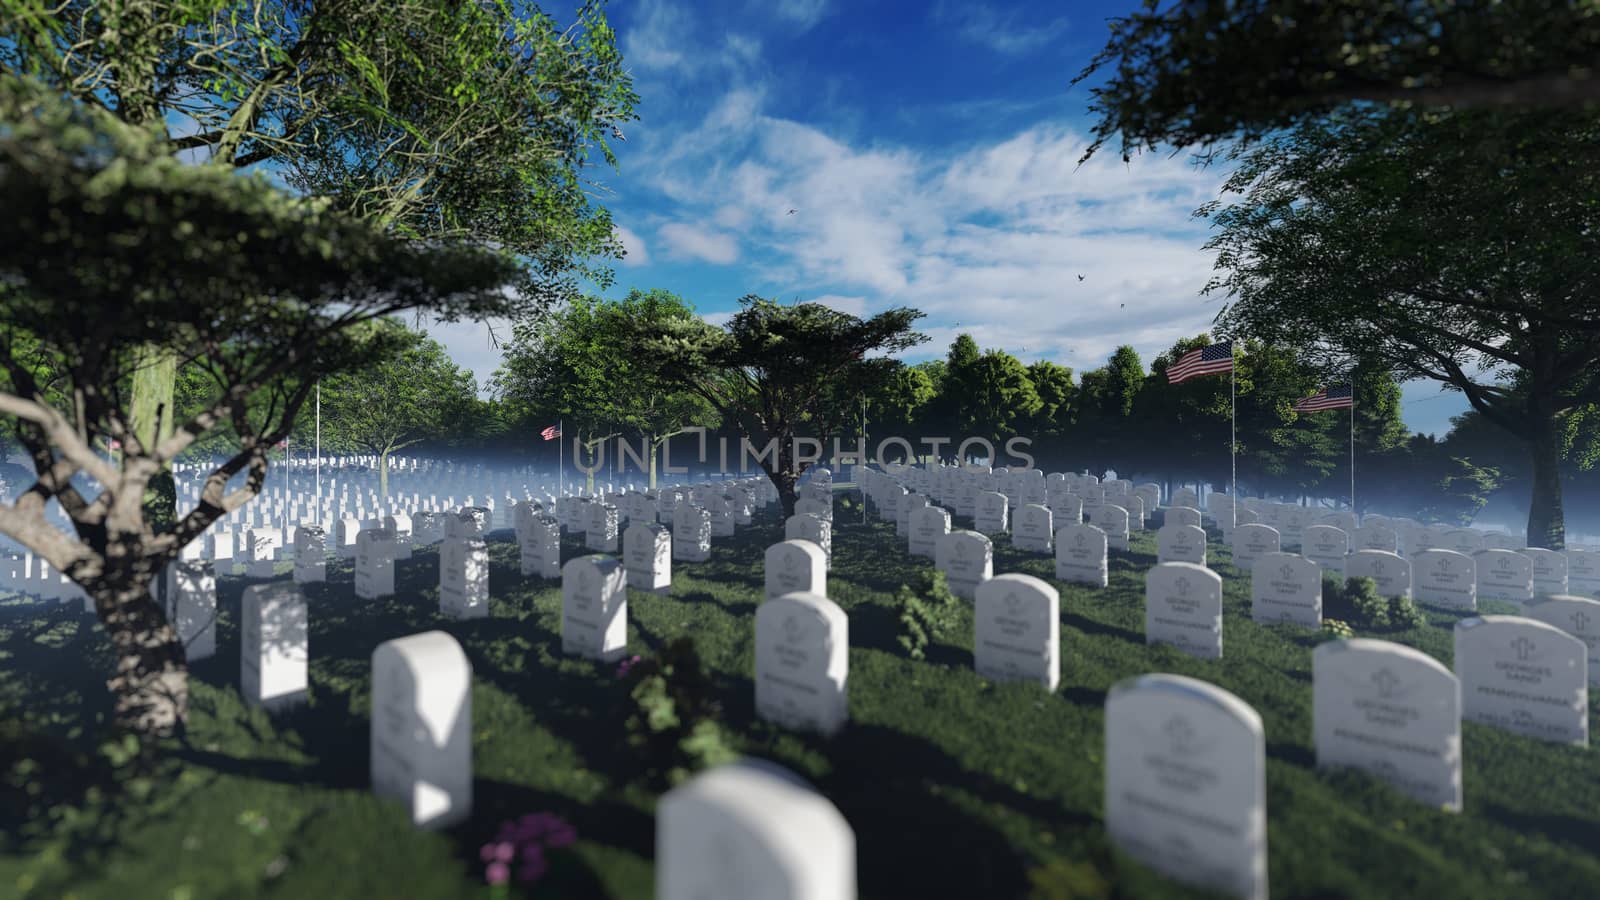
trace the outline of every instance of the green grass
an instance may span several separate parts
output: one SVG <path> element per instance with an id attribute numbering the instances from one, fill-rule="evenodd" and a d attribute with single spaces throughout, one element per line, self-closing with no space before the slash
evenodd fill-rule
<path id="1" fill-rule="evenodd" d="M 530 897 L 651 898 L 655 796 L 623 732 L 629 702 L 613 668 L 560 655 L 558 584 L 518 576 L 513 544 L 491 541 L 491 617 L 462 623 L 437 615 L 437 553 L 423 550 L 397 567 L 397 596 L 375 604 L 354 599 L 348 563 L 330 564 L 330 583 L 311 587 L 311 703 L 275 718 L 244 706 L 238 694 L 238 603 L 247 578 L 221 578 L 217 656 L 194 665 L 190 730 L 149 773 L 90 752 L 108 714 L 106 640 L 75 605 L 0 606 L 0 898 L 487 898 L 477 851 L 504 819 L 549 810 L 575 824 L 580 842 L 552 856 L 553 870 Z M 899 645 L 894 591 L 929 564 L 907 554 L 889 524 L 854 525 L 858 511 L 839 511 L 828 594 L 850 614 L 850 724 L 833 740 L 785 732 L 754 719 L 752 629 L 764 547 L 782 537 L 773 512 L 714 546 L 711 562 L 676 566 L 671 596 L 631 598 L 629 651 L 648 654 L 674 636 L 694 636 L 740 750 L 784 764 L 811 780 L 841 811 L 857 833 L 860 895 L 869 900 L 1030 897 L 1030 871 L 1054 871 L 1059 888 L 1037 897 L 1200 897 L 1112 853 L 1102 826 L 1104 691 L 1118 679 L 1155 671 L 1190 675 L 1224 686 L 1258 709 L 1266 725 L 1270 879 L 1274 898 L 1574 898 L 1600 895 L 1600 764 L 1594 754 L 1464 725 L 1465 812 L 1451 815 L 1420 806 L 1361 774 L 1316 772 L 1311 737 L 1311 651 L 1319 638 L 1307 631 L 1250 622 L 1247 586 L 1215 543 L 1209 563 L 1225 576 L 1225 658 L 1207 662 L 1143 642 L 1143 573 L 1154 561 L 1153 533 L 1136 534 L 1131 552 L 1112 554 L 1108 589 L 1061 585 L 1062 682 L 1053 696 L 1032 685 L 990 685 L 971 671 L 972 615 L 963 604 L 958 627 L 913 662 Z M 371 796 L 367 762 L 370 652 L 381 640 L 438 628 L 458 637 L 474 666 L 475 813 L 469 823 L 438 833 L 413 830 L 398 805 Z M 1425 627 L 1374 635 L 1419 647 L 1449 665 L 1454 615 L 1430 609 Z M 994 572 L 1026 572 L 1054 582 L 1049 558 L 1018 553 L 998 539 Z M 583 552 L 569 537 L 565 557 Z"/>

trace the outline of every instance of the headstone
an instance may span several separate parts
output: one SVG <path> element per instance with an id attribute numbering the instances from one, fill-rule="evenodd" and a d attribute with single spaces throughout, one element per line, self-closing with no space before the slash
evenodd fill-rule
<path id="1" fill-rule="evenodd" d="M 1319 767 L 1350 767 L 1368 772 L 1409 796 L 1432 807 L 1458 812 L 1462 806 L 1461 753 L 1461 694 L 1458 679 L 1438 661 L 1416 649 L 1385 641 L 1358 638 L 1325 642 L 1313 651 L 1313 735 Z"/>
<path id="2" fill-rule="evenodd" d="M 607 663 L 619 661 L 626 654 L 627 634 L 627 600 L 624 571 L 619 561 L 613 557 L 595 554 L 572 559 L 562 567 L 562 603 L 561 632 L 563 652 Z"/>
<path id="3" fill-rule="evenodd" d="M 1475 566 L 1476 578 L 1475 590 L 1478 601 L 1491 600 L 1516 604 L 1519 608 L 1534 597 L 1533 560 L 1519 552 L 1507 549 L 1478 550 L 1472 557 Z"/>
<path id="4" fill-rule="evenodd" d="M 1585 597 L 1600 597 L 1600 550 L 1589 550 L 1571 549 L 1566 551 L 1568 582 L 1567 594 Z"/>
<path id="5" fill-rule="evenodd" d="M 395 798 L 404 803 L 414 827 L 442 828 L 467 820 L 472 811 L 472 756 L 471 665 L 455 638 L 443 631 L 431 631 L 383 642 L 373 651 L 370 742 L 370 763 L 373 792 L 378 796 Z"/>
<path id="6" fill-rule="evenodd" d="M 1471 529 L 1449 529 L 1441 532 L 1439 536 L 1439 548 L 1447 549 L 1470 556 L 1484 549 L 1483 536 L 1478 532 Z"/>
<path id="7" fill-rule="evenodd" d="M 802 593 L 826 596 L 826 561 L 820 547 L 812 541 L 793 539 L 768 546 L 764 559 L 764 600 L 768 601 L 785 594 Z"/>
<path id="8" fill-rule="evenodd" d="M 1252 619 L 1259 623 L 1288 623 L 1319 630 L 1322 624 L 1322 569 L 1316 562 L 1298 555 L 1280 552 L 1267 554 L 1256 562 L 1251 575 Z"/>
<path id="9" fill-rule="evenodd" d="M 709 560 L 711 539 L 709 514 L 703 508 L 681 504 L 672 509 L 673 557 L 674 561 L 701 562 Z"/>
<path id="10" fill-rule="evenodd" d="M 1187 654 L 1202 658 L 1222 658 L 1222 581 L 1220 575 L 1204 567 L 1189 562 L 1159 563 L 1148 571 L 1146 577 L 1145 627 L 1147 644 L 1169 643 Z"/>
<path id="11" fill-rule="evenodd" d="M 991 578 L 977 585 L 974 616 L 975 628 L 974 658 L 976 673 L 982 678 L 997 682 L 1021 681 L 1036 682 L 1052 693 L 1060 682 L 1060 603 L 1058 591 L 1043 581 L 1030 575 L 1010 573 Z"/>
<path id="12" fill-rule="evenodd" d="M 1129 518 L 1127 510 L 1118 506 L 1107 504 L 1096 508 L 1089 522 L 1106 533 L 1109 548 L 1125 551 L 1128 549 L 1129 533 Z"/>
<path id="13" fill-rule="evenodd" d="M 525 523 L 519 542 L 519 573 L 525 577 L 534 576 L 546 579 L 559 578 L 561 565 L 560 522 L 554 515 L 538 514 Z"/>
<path id="14" fill-rule="evenodd" d="M 298 584 L 326 582 L 326 535 L 323 528 L 313 525 L 303 525 L 297 529 L 295 541 L 295 556 L 293 574 L 293 581 Z"/>
<path id="15" fill-rule="evenodd" d="M 216 650 L 215 625 L 217 614 L 216 580 L 212 564 L 201 561 L 179 561 L 170 565 L 167 571 L 168 581 L 166 600 L 168 621 L 172 623 L 185 647 L 187 661 L 193 662 L 214 656 Z"/>
<path id="16" fill-rule="evenodd" d="M 1108 538 L 1102 530 L 1092 525 L 1080 524 L 1070 524 L 1057 529 L 1055 537 L 1055 576 L 1057 580 L 1091 585 L 1097 587 L 1106 587 L 1108 582 Z"/>
<path id="17" fill-rule="evenodd" d="M 1164 524 L 1173 525 L 1184 525 L 1203 528 L 1202 513 L 1197 509 L 1190 507 L 1169 507 L 1164 512 Z"/>
<path id="18" fill-rule="evenodd" d="M 661 594 L 668 593 L 671 583 L 672 535 L 666 527 L 641 517 L 628 526 L 623 535 L 624 553 L 623 559 L 628 589 Z"/>
<path id="19" fill-rule="evenodd" d="M 1487 615 L 1459 620 L 1454 627 L 1455 673 L 1460 682 L 1463 718 L 1516 734 L 1550 742 L 1588 747 L 1588 664 L 1586 643 L 1557 627 L 1538 620 L 1514 616 Z"/>
<path id="20" fill-rule="evenodd" d="M 585 529 L 585 545 L 587 549 L 608 553 L 615 553 L 618 548 L 618 509 L 613 505 L 597 502 L 587 503 Z"/>
<path id="21" fill-rule="evenodd" d="M 1301 540 L 1302 555 L 1318 565 L 1323 571 L 1342 577 L 1350 547 L 1348 534 L 1343 529 L 1329 525 L 1310 525 L 1304 530 Z"/>
<path id="22" fill-rule="evenodd" d="M 848 719 L 847 685 L 848 673 L 848 620 L 842 609 L 819 593 L 795 592 L 769 598 L 756 609 L 755 687 L 757 712 L 762 718 L 792 729 L 815 731 L 829 736 L 837 732 Z M 814 553 L 817 548 L 804 542 L 795 542 Z"/>
<path id="23" fill-rule="evenodd" d="M 1542 548 L 1528 548 L 1519 551 L 1531 561 L 1533 590 L 1535 596 L 1548 596 L 1568 593 L 1568 557 L 1563 553 Z"/>
<path id="24" fill-rule="evenodd" d="M 1395 530 L 1385 525 L 1373 523 L 1369 523 L 1356 529 L 1351 536 L 1350 552 L 1362 550 L 1375 550 L 1392 553 L 1398 553 L 1398 539 Z"/>
<path id="25" fill-rule="evenodd" d="M 336 528 L 336 552 L 339 559 L 354 559 L 356 552 L 356 542 L 360 527 L 360 521 L 353 517 L 347 516 L 338 520 Z"/>
<path id="26" fill-rule="evenodd" d="M 1048 507 L 1030 504 L 1018 507 L 1014 515 L 1012 534 L 1012 545 L 1018 549 L 1030 553 L 1049 554 L 1052 550 L 1052 514 Z"/>
<path id="27" fill-rule="evenodd" d="M 798 514 L 788 518 L 785 523 L 785 540 L 808 540 L 818 545 L 823 551 L 825 561 L 831 562 L 831 523 L 812 514 Z"/>
<path id="28" fill-rule="evenodd" d="M 856 840 L 848 824 L 831 803 L 785 769 L 763 761 L 749 760 L 704 771 L 661 796 L 656 810 L 655 900 L 852 900 L 856 898 Z"/>
<path id="29" fill-rule="evenodd" d="M 1347 578 L 1365 577 L 1373 579 L 1380 595 L 1386 597 L 1403 597 L 1408 598 L 1412 596 L 1412 562 L 1401 557 L 1396 553 L 1369 549 L 1352 552 L 1346 559 L 1345 574 Z"/>
<path id="30" fill-rule="evenodd" d="M 1457 609 L 1476 610 L 1476 585 L 1477 577 L 1473 558 L 1454 551 L 1436 548 L 1417 551 L 1411 556 L 1412 567 L 1413 597 L 1417 602 Z"/>
<path id="31" fill-rule="evenodd" d="M 1083 504 L 1081 497 L 1069 494 L 1063 494 L 1052 498 L 1048 504 L 1052 512 L 1053 524 L 1058 528 L 1068 524 L 1082 524 Z"/>
<path id="32" fill-rule="evenodd" d="M 1181 488 L 1173 492 L 1171 499 L 1171 506 L 1176 507 L 1183 507 L 1198 508 L 1199 504 L 1198 495 L 1193 489 L 1187 488 Z"/>
<path id="33" fill-rule="evenodd" d="M 1233 565 L 1242 572 L 1252 572 L 1256 562 L 1267 554 L 1280 552 L 1280 536 L 1278 530 L 1266 524 L 1252 523 L 1239 525 L 1234 529 L 1232 541 L 1233 557 Z"/>
<path id="34" fill-rule="evenodd" d="M 485 617 L 489 616 L 488 560 L 486 543 L 480 538 L 449 538 L 442 542 L 440 552 L 440 612 L 447 616 L 460 619 Z"/>
<path id="35" fill-rule="evenodd" d="M 1267 900 L 1267 835 L 1264 728 L 1259 715 L 1238 697 L 1212 684 L 1179 675 L 1153 674 L 1118 682 L 1108 691 L 1105 709 L 1105 825 L 1114 844 L 1140 862 L 1177 881 L 1244 900 Z"/>
<path id="36" fill-rule="evenodd" d="M 395 591 L 394 581 L 395 547 L 394 534 L 386 529 L 367 529 L 358 534 L 357 553 L 354 575 L 354 592 L 358 598 L 371 600 L 393 595 Z"/>
<path id="37" fill-rule="evenodd" d="M 948 511 L 940 507 L 926 507 L 916 512 L 908 539 L 909 551 L 912 555 L 933 559 L 938 541 L 950 532 L 950 517 Z"/>
<path id="38" fill-rule="evenodd" d="M 1549 624 L 1584 642 L 1587 650 L 1588 678 L 1590 686 L 1600 686 L 1600 601 L 1566 594 L 1538 598 L 1523 606 L 1523 617 Z"/>
<path id="39" fill-rule="evenodd" d="M 974 530 L 985 535 L 996 535 L 1005 533 L 1009 506 L 1008 498 L 1002 493 L 990 491 L 980 493 L 976 496 L 974 511 Z"/>
<path id="40" fill-rule="evenodd" d="M 395 551 L 394 556 L 395 560 L 409 560 L 412 556 L 413 534 L 413 524 L 410 516 L 404 513 L 396 513 L 384 518 L 382 527 L 394 534 Z"/>
<path id="41" fill-rule="evenodd" d="M 1169 522 L 1157 530 L 1156 535 L 1158 563 L 1173 562 L 1186 562 L 1204 566 L 1206 562 L 1206 532 L 1197 525 L 1175 524 Z"/>
<path id="42" fill-rule="evenodd" d="M 973 531 L 955 530 L 941 538 L 936 546 L 935 557 L 936 567 L 946 575 L 949 588 L 954 595 L 969 600 L 975 599 L 977 586 L 992 576 L 992 544 L 988 538 Z"/>
<path id="43" fill-rule="evenodd" d="M 241 605 L 241 692 L 248 705 L 262 707 L 273 712 L 303 703 L 307 697 L 308 628 L 306 602 L 298 587 L 293 584 L 278 582 L 251 586 L 245 589 Z"/>

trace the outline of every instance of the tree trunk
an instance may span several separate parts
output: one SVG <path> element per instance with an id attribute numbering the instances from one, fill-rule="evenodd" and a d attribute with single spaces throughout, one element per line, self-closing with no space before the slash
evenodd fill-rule
<path id="1" fill-rule="evenodd" d="M 133 374 L 130 410 L 130 426 L 147 453 L 159 442 L 174 433 L 175 385 L 178 359 L 175 351 L 155 346 L 142 348 L 138 367 Z M 161 473 L 151 479 L 144 496 L 145 519 L 157 533 L 171 527 L 177 520 L 175 489 L 170 468 L 164 467 Z"/>
<path id="2" fill-rule="evenodd" d="M 168 736 L 182 728 L 188 713 L 187 657 L 181 639 L 148 589 L 148 577 L 132 576 L 133 585 L 102 584 L 92 591 L 99 619 L 110 637 L 117 660 L 116 674 L 106 683 L 115 696 L 115 725 L 145 736 Z"/>
<path id="3" fill-rule="evenodd" d="M 389 496 L 388 482 L 389 472 L 389 451 L 386 449 L 379 454 L 378 468 L 379 472 L 380 496 L 383 502 L 387 503 Z"/>
<path id="4" fill-rule="evenodd" d="M 778 437 L 777 462 L 775 467 L 763 459 L 762 464 L 779 493 L 785 519 L 794 515 L 795 505 L 797 499 L 796 486 L 797 476 L 794 465 L 794 450 L 792 433 Z"/>
<path id="5" fill-rule="evenodd" d="M 657 489 L 657 453 L 659 441 L 653 438 L 649 438 L 648 483 L 648 489 L 653 491 Z"/>
<path id="6" fill-rule="evenodd" d="M 1537 415 L 1533 417 L 1533 426 L 1529 444 L 1532 460 L 1531 496 L 1527 528 L 1527 543 L 1529 547 L 1556 550 L 1564 550 L 1564 518 L 1560 477 L 1560 450 L 1556 417 L 1552 414 Z"/>

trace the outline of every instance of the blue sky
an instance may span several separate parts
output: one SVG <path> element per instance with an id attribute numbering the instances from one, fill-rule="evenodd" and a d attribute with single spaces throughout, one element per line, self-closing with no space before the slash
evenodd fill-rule
<path id="1" fill-rule="evenodd" d="M 1221 300 L 1199 296 L 1211 272 L 1206 223 L 1191 219 L 1192 210 L 1216 196 L 1224 171 L 1195 169 L 1184 156 L 1146 155 L 1125 166 L 1114 151 L 1077 166 L 1089 131 L 1088 92 L 1068 82 L 1104 43 L 1108 18 L 1136 8 L 1139 1 L 1062 3 L 882 2 L 875 0 L 612 0 L 607 9 L 642 101 L 617 150 L 621 171 L 604 171 L 598 200 L 610 209 L 627 252 L 608 297 L 633 288 L 666 288 L 691 301 L 710 321 L 720 322 L 744 294 L 821 302 L 858 315 L 902 305 L 923 309 L 929 342 L 905 355 L 909 362 L 943 354 L 956 333 L 970 332 L 980 344 L 1085 370 L 1100 365 L 1117 345 L 1132 344 L 1147 362 L 1176 339 L 1207 330 Z M 1465 402 L 1431 382 L 1406 385 L 1404 417 L 1413 430 L 1442 433 Z M 434 334 L 484 383 L 499 361 L 483 325 L 434 328 Z M 566 9 L 546 7 L 563 22 Z"/>

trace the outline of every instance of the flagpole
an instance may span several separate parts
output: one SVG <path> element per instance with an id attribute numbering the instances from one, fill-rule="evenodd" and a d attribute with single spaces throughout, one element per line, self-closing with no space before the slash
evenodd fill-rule
<path id="1" fill-rule="evenodd" d="M 1230 497 L 1231 520 L 1230 529 L 1237 528 L 1237 518 L 1236 513 L 1238 502 L 1236 454 L 1236 399 L 1235 376 L 1234 368 L 1230 366 L 1230 487 L 1229 491 Z"/>
<path id="2" fill-rule="evenodd" d="M 315 445 L 316 461 L 315 465 L 316 479 L 316 503 L 317 507 L 315 511 L 314 523 L 320 525 L 321 499 L 321 490 L 320 467 L 321 463 L 320 446 L 320 378 L 316 385 L 316 414 Z"/>
<path id="3" fill-rule="evenodd" d="M 1356 517 L 1356 522 L 1359 526 L 1359 516 L 1356 510 L 1356 499 L 1355 486 L 1356 482 L 1355 467 L 1354 422 L 1354 407 L 1353 375 L 1351 381 L 1351 395 L 1349 437 L 1350 471 L 1350 502 L 1352 516 Z"/>
<path id="4" fill-rule="evenodd" d="M 558 497 L 564 496 L 564 419 L 558 419 L 557 437 L 558 443 Z"/>

